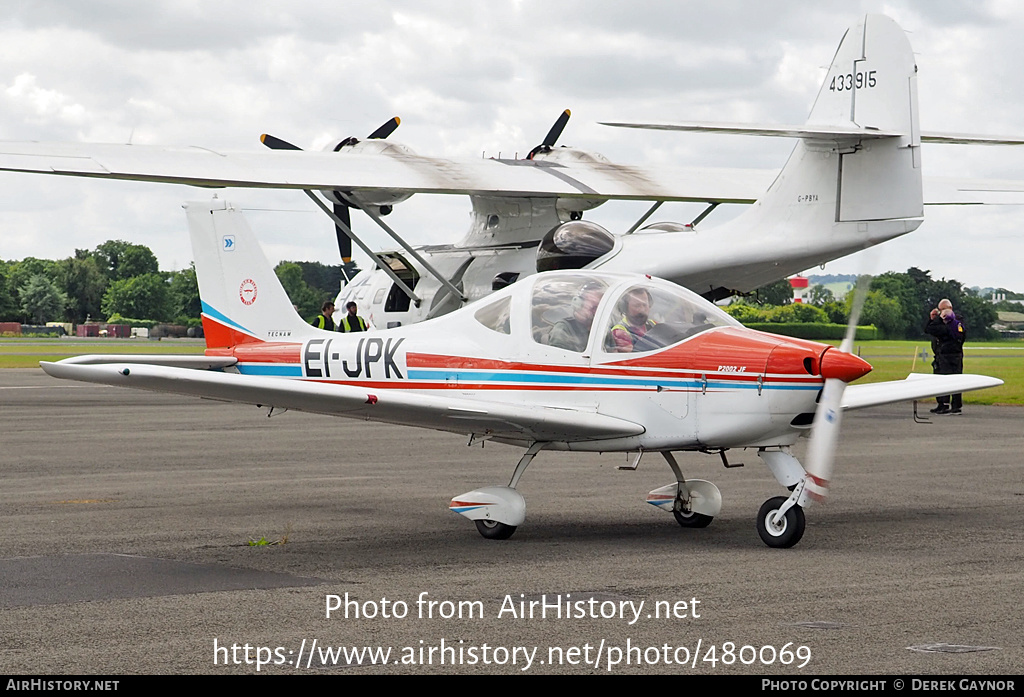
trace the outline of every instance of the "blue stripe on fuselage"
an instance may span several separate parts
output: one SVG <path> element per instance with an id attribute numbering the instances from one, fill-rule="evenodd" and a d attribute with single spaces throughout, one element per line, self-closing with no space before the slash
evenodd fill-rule
<path id="1" fill-rule="evenodd" d="M 302 377 L 302 370 L 300 365 L 290 364 L 264 364 L 238 363 L 236 366 L 240 373 L 248 375 L 284 377 Z"/>
<path id="2" fill-rule="evenodd" d="M 408 374 L 409 380 L 440 381 L 457 380 L 464 383 L 468 382 L 516 384 L 543 384 L 602 387 L 669 387 L 694 389 L 703 387 L 703 381 L 693 378 L 682 379 L 651 376 L 632 378 L 600 375 L 558 374 L 515 372 L 489 372 L 468 370 L 464 371 L 445 369 L 409 369 Z M 707 387 L 713 389 L 758 389 L 758 383 L 734 380 L 708 380 Z M 760 389 L 809 390 L 818 390 L 822 387 L 818 384 L 783 385 L 772 383 L 763 383 Z"/>

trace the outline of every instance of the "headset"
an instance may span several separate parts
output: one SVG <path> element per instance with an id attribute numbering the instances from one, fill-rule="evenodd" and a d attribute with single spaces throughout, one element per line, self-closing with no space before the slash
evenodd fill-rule
<path id="1" fill-rule="evenodd" d="M 604 292 L 606 288 L 604 284 L 598 281 L 593 280 L 587 282 L 580 288 L 572 299 L 571 303 L 571 307 L 574 314 L 583 308 L 586 302 L 586 295 L 592 292 L 597 291 Z"/>
<path id="2" fill-rule="evenodd" d="M 628 313 L 629 297 L 640 291 L 646 294 L 649 307 L 653 307 L 653 297 L 651 293 L 647 288 L 640 286 L 634 286 L 627 290 L 618 301 L 616 309 L 621 315 L 627 315 Z"/>

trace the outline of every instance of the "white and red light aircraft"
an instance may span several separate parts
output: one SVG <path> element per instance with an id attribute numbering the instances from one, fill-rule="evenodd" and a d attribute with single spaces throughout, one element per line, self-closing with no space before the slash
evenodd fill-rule
<path id="1" fill-rule="evenodd" d="M 921 142 L 1020 144 L 1024 139 L 920 132 L 917 105 L 917 65 L 904 31 L 886 16 L 869 15 L 847 30 L 831 63 L 805 126 L 781 126 L 708 123 L 668 126 L 636 124 L 632 126 L 793 137 L 798 143 L 782 172 L 696 168 L 649 170 L 615 164 L 595 153 L 554 146 L 569 116 L 565 113 L 527 159 L 454 160 L 423 156 L 387 139 L 398 125 L 393 119 L 365 139 L 346 138 L 320 152 L 306 152 L 272 135 L 262 138 L 270 150 L 242 153 L 132 145 L 0 143 L 0 170 L 224 187 L 304 189 L 335 222 L 345 258 L 354 239 L 377 264 L 343 289 L 338 305 L 353 299 L 378 327 L 399 326 L 442 315 L 538 271 L 579 268 L 646 273 L 681 284 L 712 300 L 745 291 L 915 230 L 922 222 L 924 205 L 1024 202 L 1022 183 L 921 179 Z M 474 209 L 469 233 L 457 244 L 413 248 L 380 217 L 415 193 L 469 195 Z M 581 216 L 608 200 L 647 200 L 655 204 L 631 229 L 615 235 Z M 352 232 L 348 208 L 360 208 L 403 247 L 377 256 Z M 639 229 L 659 204 L 668 201 L 706 202 L 709 208 L 689 224 L 660 223 Z M 703 217 L 721 203 L 755 203 L 730 222 L 704 229 Z"/>
<path id="2" fill-rule="evenodd" d="M 998 385 L 1001 380 L 977 375 L 913 376 L 904 381 L 846 386 L 872 369 L 867 363 L 841 348 L 749 330 L 694 292 L 654 277 L 587 270 L 554 271 L 533 275 L 445 316 L 407 326 L 344 335 L 311 327 L 300 319 L 240 212 L 217 200 L 186 206 L 202 302 L 206 356 L 82 356 L 40 366 L 54 377 L 436 429 L 526 447 L 507 486 L 486 487 L 454 497 L 449 507 L 473 521 L 484 538 L 507 539 L 525 519 L 525 501 L 515 487 L 531 460 L 542 450 L 662 453 L 675 475 L 675 482 L 649 493 L 647 501 L 672 513 L 682 527 L 706 527 L 721 508 L 721 494 L 712 482 L 685 478 L 672 453 L 682 451 L 724 452 L 733 448 L 753 448 L 790 495 L 768 499 L 757 515 L 757 531 L 768 546 L 789 548 L 804 532 L 804 506 L 826 494 L 841 411 Z M 810 429 L 811 439 L 806 469 L 792 454 L 790 447 Z"/>

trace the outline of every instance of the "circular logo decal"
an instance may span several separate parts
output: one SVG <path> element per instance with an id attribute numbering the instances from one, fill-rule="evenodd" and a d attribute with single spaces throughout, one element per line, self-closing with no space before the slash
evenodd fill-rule
<path id="1" fill-rule="evenodd" d="M 245 279 L 240 286 L 239 293 L 242 304 L 251 305 L 255 302 L 257 295 L 257 286 L 254 280 L 250 279 Z"/>

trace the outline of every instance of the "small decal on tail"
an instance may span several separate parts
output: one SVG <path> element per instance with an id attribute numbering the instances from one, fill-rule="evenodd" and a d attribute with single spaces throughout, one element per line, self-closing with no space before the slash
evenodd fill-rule
<path id="1" fill-rule="evenodd" d="M 244 280 L 240 285 L 239 294 L 242 303 L 248 306 L 253 304 L 257 297 L 257 285 L 253 279 L 249 278 Z"/>

